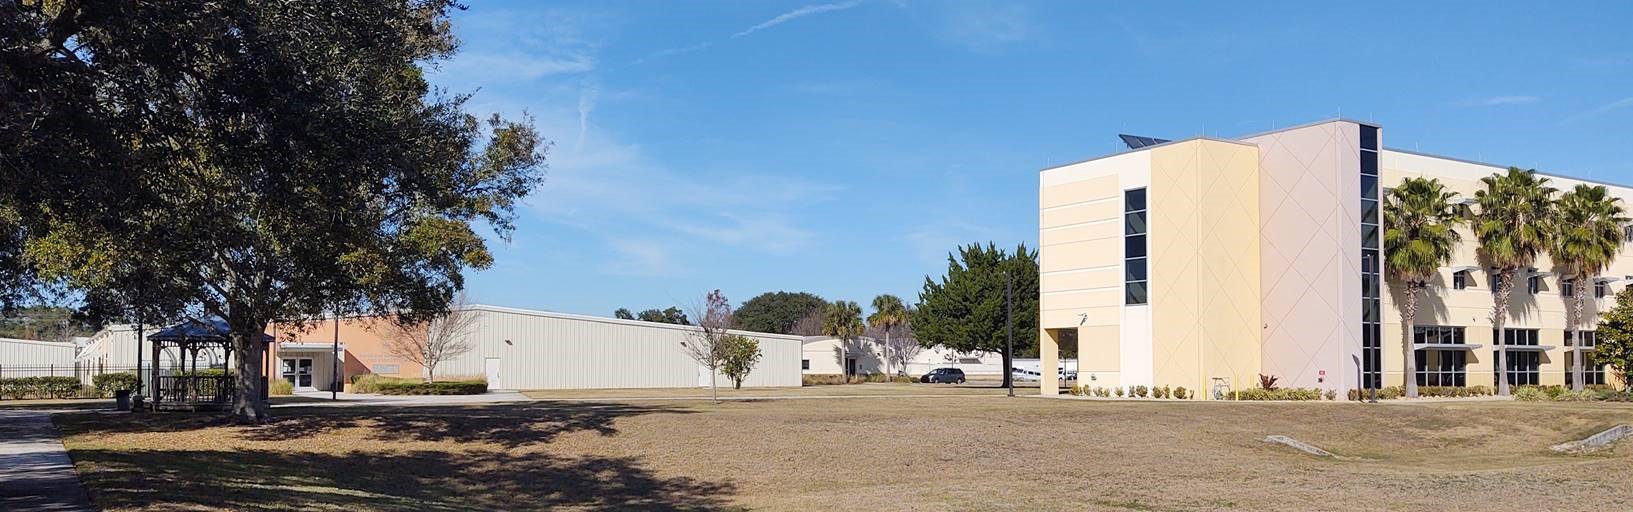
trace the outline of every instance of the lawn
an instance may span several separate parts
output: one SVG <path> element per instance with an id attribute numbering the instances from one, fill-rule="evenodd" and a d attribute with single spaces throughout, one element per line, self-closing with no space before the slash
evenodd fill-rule
<path id="1" fill-rule="evenodd" d="M 746 398 L 791 397 L 802 398 L 844 396 L 881 396 L 890 397 L 916 395 L 996 396 L 1006 394 L 1007 390 L 998 386 L 997 382 L 958 384 L 933 384 L 870 383 L 847 385 L 822 385 L 798 387 L 733 389 L 728 386 L 718 389 L 719 398 Z M 685 398 L 706 399 L 710 398 L 710 389 L 706 388 L 654 388 L 530 390 L 521 392 L 527 397 L 539 399 L 566 399 Z M 1037 382 L 1029 384 L 1017 383 L 1017 394 L 1037 394 Z"/>
<path id="2" fill-rule="evenodd" d="M 1481 402 L 1388 404 L 1312 403 L 1177 403 L 959 396 L 736 401 L 714 404 L 705 401 L 549 402 L 459 407 L 277 409 L 280 420 L 264 426 L 233 426 L 203 416 L 167 415 L 141 417 L 70 413 L 56 418 L 95 504 L 110 509 L 462 510 L 564 508 L 842 510 L 1032 509 L 1037 510 L 1495 509 L 1625 510 L 1633 507 L 1626 471 L 1633 466 L 1633 445 L 1595 456 L 1554 456 L 1546 447 L 1633 419 L 1630 404 Z M 1359 460 L 1320 460 L 1259 441 L 1266 434 L 1287 434 Z"/>

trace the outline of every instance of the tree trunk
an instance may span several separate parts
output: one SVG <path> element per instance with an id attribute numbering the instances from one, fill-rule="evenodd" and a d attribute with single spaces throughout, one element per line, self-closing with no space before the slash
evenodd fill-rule
<path id="1" fill-rule="evenodd" d="M 717 404 L 719 403 L 717 389 L 717 368 L 710 368 L 710 377 L 711 401 Z"/>
<path id="2" fill-rule="evenodd" d="M 1416 351 L 1414 347 L 1415 315 L 1418 307 L 1419 293 L 1425 286 L 1414 283 L 1408 283 L 1405 298 L 1405 308 L 1402 314 L 1403 335 L 1405 351 L 1405 393 L 1408 398 L 1417 398 L 1419 394 L 1418 385 L 1416 377 Z"/>
<path id="3" fill-rule="evenodd" d="M 248 423 L 262 423 L 270 419 L 267 403 L 262 396 L 262 358 L 264 354 L 265 345 L 262 341 L 265 331 L 265 323 L 235 315 L 229 321 L 237 365 L 235 373 L 235 394 L 231 416 L 238 421 Z"/>
<path id="4" fill-rule="evenodd" d="M 890 347 L 890 330 L 886 328 L 885 335 L 885 341 L 882 350 L 885 366 L 885 374 L 887 379 L 893 375 L 891 372 L 891 363 L 889 351 Z"/>
<path id="5" fill-rule="evenodd" d="M 1001 351 L 1004 369 L 1003 374 L 1003 379 L 1001 387 L 1008 388 L 1013 385 L 1013 357 L 1007 346 Z M 1040 364 L 1039 378 L 1041 387 L 1042 373 L 1043 369 Z"/>
<path id="6" fill-rule="evenodd" d="M 1569 338 L 1572 342 L 1571 346 L 1567 347 L 1568 361 L 1572 365 L 1570 370 L 1573 376 L 1572 389 L 1579 391 L 1585 388 L 1583 378 L 1584 378 L 1583 365 L 1586 353 L 1580 350 L 1582 342 L 1582 321 L 1587 289 L 1584 279 L 1578 278 L 1573 291 L 1573 307 L 1574 319 L 1569 324 Z"/>
<path id="7" fill-rule="evenodd" d="M 1494 335 L 1493 345 L 1496 349 L 1496 356 L 1495 360 L 1497 380 L 1496 387 L 1499 396 L 1510 396 L 1509 376 L 1506 367 L 1506 348 L 1503 342 L 1505 334 L 1504 329 L 1509 297 L 1513 287 L 1514 270 L 1500 270 L 1498 287 L 1494 303 L 1493 315 Z"/>

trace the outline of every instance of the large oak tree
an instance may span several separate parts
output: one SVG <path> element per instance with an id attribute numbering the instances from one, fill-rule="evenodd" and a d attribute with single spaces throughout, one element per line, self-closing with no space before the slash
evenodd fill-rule
<path id="1" fill-rule="evenodd" d="M 1009 352 L 1006 336 L 1006 272 L 1012 280 L 1013 296 L 1014 345 L 1019 354 L 1036 354 L 1039 348 L 1039 271 L 1036 252 L 1020 243 L 1012 254 L 989 243 L 960 246 L 956 255 L 949 254 L 947 273 L 939 282 L 927 276 L 920 295 L 920 302 L 912 311 L 910 319 L 913 330 L 920 343 L 927 347 L 937 345 L 959 352 L 985 351 L 1002 353 L 1005 368 L 1013 368 L 1014 354 Z M 1004 371 L 1004 386 L 1009 385 L 1013 372 Z"/>
<path id="2" fill-rule="evenodd" d="M 78 291 L 87 312 L 106 318 L 214 316 L 224 319 L 232 330 L 236 381 L 235 417 L 254 422 L 268 417 L 260 392 L 264 347 L 259 338 L 270 322 L 301 322 L 332 311 L 437 316 L 463 284 L 462 270 L 489 266 L 492 259 L 479 228 L 509 236 L 515 203 L 541 181 L 546 147 L 526 120 L 481 119 L 464 112 L 465 97 L 430 88 L 424 73 L 457 49 L 447 13 L 457 5 L 441 0 L 98 2 L 25 0 L 0 3 L 0 209 L 0 297 L 18 301 L 26 290 L 55 285 Z"/>

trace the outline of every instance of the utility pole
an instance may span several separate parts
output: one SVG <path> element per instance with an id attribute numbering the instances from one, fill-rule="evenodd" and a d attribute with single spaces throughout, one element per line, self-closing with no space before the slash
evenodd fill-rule
<path id="1" fill-rule="evenodd" d="M 1007 346 L 1006 359 L 1010 362 L 1005 365 L 1012 368 L 1006 368 L 1006 380 L 1008 383 L 1008 397 L 1014 397 L 1013 359 L 1014 358 L 1013 341 L 1012 282 L 1011 274 L 1007 270 L 1005 274 L 1006 324 L 1006 340 Z"/>

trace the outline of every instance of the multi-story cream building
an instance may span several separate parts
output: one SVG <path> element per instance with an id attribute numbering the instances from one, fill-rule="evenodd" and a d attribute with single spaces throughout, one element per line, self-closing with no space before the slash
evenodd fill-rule
<path id="1" fill-rule="evenodd" d="M 1129 151 L 1042 170 L 1040 180 L 1041 337 L 1046 368 L 1062 336 L 1077 331 L 1080 386 L 1185 386 L 1208 398 L 1229 389 L 1256 386 L 1259 374 L 1277 376 L 1280 385 L 1337 390 L 1405 384 L 1405 357 L 1417 358 L 1417 379 L 1423 385 L 1492 386 L 1496 381 L 1495 350 L 1506 349 L 1512 384 L 1566 384 L 1573 353 L 1591 361 L 1591 333 L 1579 347 L 1566 342 L 1566 288 L 1546 256 L 1519 282 L 1510 301 L 1505 345 L 1496 343 L 1490 319 L 1493 302 L 1491 274 L 1478 263 L 1476 240 L 1466 227 L 1453 264 L 1443 268 L 1420 304 L 1414 336 L 1403 337 L 1397 301 L 1402 290 L 1380 274 L 1382 192 L 1410 176 L 1433 177 L 1471 201 L 1482 177 L 1506 171 L 1506 166 L 1385 148 L 1380 126 L 1341 118 L 1232 139 L 1201 137 L 1175 141 L 1125 136 Z M 1584 329 L 1633 277 L 1632 251 L 1593 281 Z M 1602 383 L 1611 378 L 1602 367 L 1587 364 L 1585 383 Z M 1587 180 L 1548 174 L 1550 185 L 1563 191 Z M 1612 194 L 1633 206 L 1633 187 L 1605 184 Z M 1059 392 L 1046 381 L 1043 394 Z"/>

